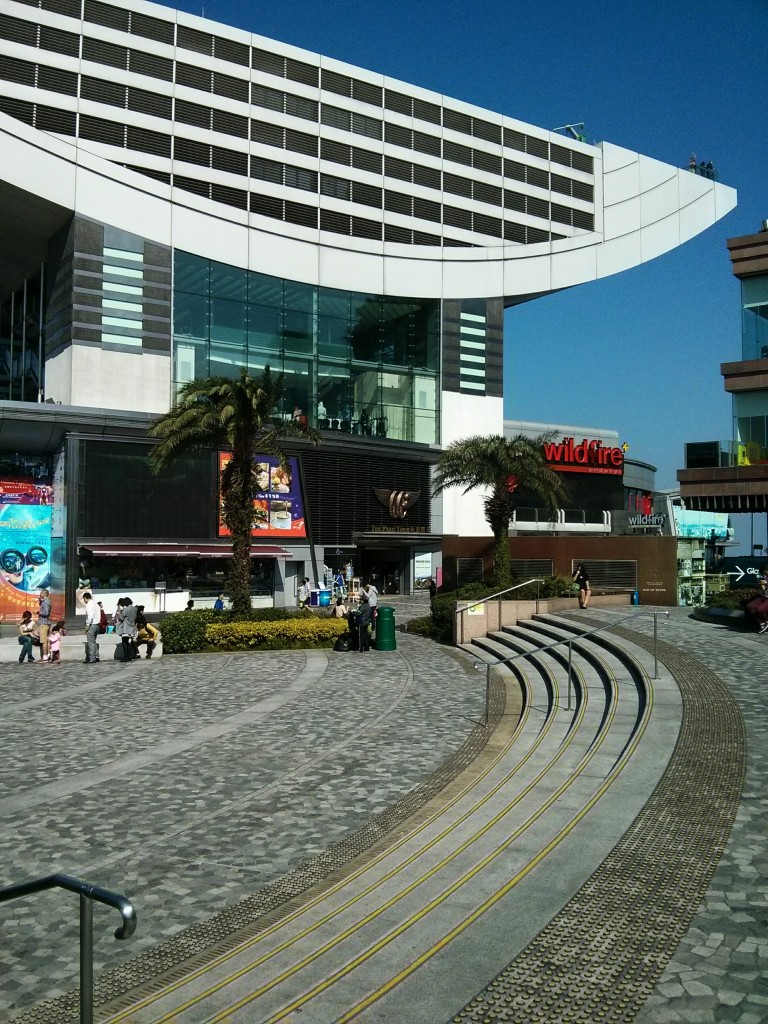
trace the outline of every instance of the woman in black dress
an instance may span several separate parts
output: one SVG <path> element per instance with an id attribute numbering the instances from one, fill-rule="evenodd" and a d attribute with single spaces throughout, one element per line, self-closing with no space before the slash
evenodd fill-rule
<path id="1" fill-rule="evenodd" d="M 579 588 L 579 607 L 585 609 L 588 605 L 591 593 L 589 579 L 587 570 L 583 563 L 578 563 L 574 571 L 572 577 L 573 581 L 577 583 Z"/>

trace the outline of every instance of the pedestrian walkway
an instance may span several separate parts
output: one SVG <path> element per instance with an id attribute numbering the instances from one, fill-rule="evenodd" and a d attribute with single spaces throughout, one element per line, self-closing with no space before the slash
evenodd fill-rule
<path id="1" fill-rule="evenodd" d="M 125 892 L 137 903 L 140 929 L 128 945 L 114 943 L 108 910 L 97 911 L 97 970 L 103 980 L 96 996 L 116 1014 L 120 995 L 151 978 L 232 947 L 232 937 L 279 918 L 279 907 L 323 878 L 344 878 L 355 855 L 412 828 L 413 814 L 442 798 L 466 768 L 478 771 L 520 711 L 511 704 L 500 718 L 498 684 L 491 690 L 493 731 L 482 728 L 486 682 L 467 659 L 419 638 L 398 635 L 398 652 L 339 655 L 321 652 L 174 658 L 132 666 L 100 665 L 86 679 L 77 665 L 24 669 L 2 676 L 4 757 L 0 766 L 2 885 L 58 870 Z M 443 1002 L 426 992 L 398 1009 L 398 1022 L 502 1020 L 762 1021 L 768 1019 L 766 976 L 766 782 L 759 757 L 768 718 L 759 697 L 767 658 L 760 639 L 696 622 L 677 611 L 662 627 L 664 661 L 682 682 L 684 707 L 720 705 L 721 731 L 743 721 L 747 741 L 745 788 L 733 831 L 711 881 L 703 880 L 704 901 L 679 946 L 657 954 L 667 968 L 655 985 L 640 990 L 645 1004 L 630 1017 L 585 1012 L 569 980 L 556 1013 L 535 1017 L 519 996 L 553 981 L 558 956 L 571 956 L 579 907 L 589 909 L 589 881 L 512 962 L 488 974 L 488 965 L 465 962 L 476 998 L 437 1017 L 429 1014 Z M 47 894 L 0 909 L 0 943 L 8 969 L 0 977 L 0 1008 L 25 1021 L 68 1020 L 74 999 L 56 995 L 76 978 L 75 899 L 68 922 L 61 919 L 62 900 Z M 613 854 L 601 853 L 629 893 L 620 843 Z M 697 748 L 704 762 L 724 739 L 702 730 Z M 646 643 L 647 621 L 638 619 L 623 641 Z M 681 740 L 675 750 L 689 774 L 692 754 Z M 741 733 L 733 744 L 733 765 L 745 754 Z M 316 1016 L 310 1008 L 300 1019 L 332 1022 L 341 1016 Z M 615 614 L 590 610 L 589 621 L 611 621 Z M 633 863 L 637 892 L 648 865 Z M 392 1020 L 373 1008 L 360 1021 Z M 123 1020 L 158 1019 L 126 1009 Z M 546 962 L 548 980 L 533 983 Z M 610 965 L 611 950 L 593 955 Z M 44 1012 L 36 1003 L 47 996 L 53 1000 Z M 267 1020 L 244 1011 L 243 1021 Z M 694 802 L 689 778 L 686 800 Z"/>

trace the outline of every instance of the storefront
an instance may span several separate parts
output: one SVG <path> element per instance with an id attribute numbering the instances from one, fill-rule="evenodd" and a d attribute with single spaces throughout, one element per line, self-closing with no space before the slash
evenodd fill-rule
<path id="1" fill-rule="evenodd" d="M 192 599 L 198 608 L 212 605 L 218 593 L 226 592 L 230 544 L 221 516 L 220 477 L 228 453 L 211 449 L 183 456 L 156 477 L 151 473 L 147 457 L 153 443 L 146 437 L 151 418 L 45 405 L 36 407 L 36 419 L 30 423 L 23 406 L 7 403 L 0 417 L 0 475 L 4 481 L 0 504 L 0 580 L 3 590 L 0 617 L 14 621 L 43 585 L 52 590 L 55 614 L 75 615 L 82 611 L 81 593 L 90 588 L 109 612 L 119 596 L 128 596 L 151 612 L 180 610 Z M 426 446 L 360 436 L 337 437 L 324 433 L 321 445 L 295 444 L 283 468 L 276 459 L 259 456 L 255 465 L 254 526 L 251 559 L 251 589 L 254 606 L 294 606 L 300 579 L 321 580 L 326 572 L 350 563 L 356 578 L 374 573 L 386 593 L 411 592 L 429 554 L 431 568 L 439 566 L 440 537 L 431 533 L 430 466 L 438 454 Z"/>

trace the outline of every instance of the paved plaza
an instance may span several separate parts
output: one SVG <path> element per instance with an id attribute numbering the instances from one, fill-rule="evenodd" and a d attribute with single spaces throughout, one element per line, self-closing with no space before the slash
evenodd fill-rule
<path id="1" fill-rule="evenodd" d="M 96 970 L 169 969 L 174 955 L 196 953 L 294 895 L 311 880 L 340 869 L 447 785 L 481 753 L 489 736 L 483 725 L 485 678 L 473 670 L 471 659 L 421 638 L 398 634 L 398 651 L 342 655 L 330 651 L 171 657 L 128 665 L 0 666 L 0 690 L 4 705 L 0 767 L 0 842 L 3 886 L 60 871 L 121 892 L 135 901 L 140 921 L 135 937 L 125 944 L 111 938 L 118 916 L 105 908 L 96 908 Z M 681 608 L 660 626 L 663 642 L 716 677 L 740 711 L 745 749 L 743 790 L 732 832 L 698 913 L 636 1020 L 645 1023 L 728 1021 L 755 1024 L 768 1020 L 768 779 L 766 775 L 768 639 L 695 621 Z M 68 1020 L 73 1002 L 59 998 L 77 979 L 77 899 L 48 892 L 0 907 L 0 1019 Z M 43 1015 L 38 1004 L 53 999 L 54 1016 Z M 650 620 L 641 619 L 631 628 L 647 636 Z M 610 621 L 611 613 L 594 611 L 594 621 Z"/>

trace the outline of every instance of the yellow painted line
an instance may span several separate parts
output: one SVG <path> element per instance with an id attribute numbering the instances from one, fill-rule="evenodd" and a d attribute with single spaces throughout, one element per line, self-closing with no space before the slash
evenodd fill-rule
<path id="1" fill-rule="evenodd" d="M 118 1024 L 122 1021 L 129 1021 L 136 1012 L 147 1007 L 224 964 L 294 921 L 364 874 L 427 828 L 442 814 L 461 800 L 484 778 L 493 771 L 514 743 L 532 710 L 530 698 L 526 702 L 521 720 L 510 739 L 478 778 L 470 782 L 448 803 L 435 812 L 417 828 L 408 833 L 396 844 L 391 845 L 377 857 L 290 915 L 180 980 L 147 997 L 109 1019 L 107 1024 Z M 258 960 L 197 997 L 186 1002 L 159 1019 L 156 1024 L 170 1020 L 211 993 L 217 991 L 288 948 L 369 895 L 378 887 L 391 879 L 417 859 L 423 853 L 441 841 L 485 803 L 493 797 L 533 755 L 553 724 L 554 719 L 551 715 L 544 728 L 540 731 L 531 747 L 507 775 L 485 796 L 425 846 L 361 893 Z M 559 689 L 555 683 L 553 700 L 559 699 Z"/>
<path id="2" fill-rule="evenodd" d="M 301 1007 L 361 965 L 446 900 L 491 863 L 525 832 L 573 783 L 585 769 L 599 749 L 607 735 L 606 727 L 599 741 L 585 754 L 573 773 L 545 803 L 494 850 L 439 895 L 391 932 L 332 975 L 295 1000 L 269 1019 L 269 1024 L 274 1024 Z M 428 879 L 467 848 L 509 812 L 517 801 L 516 799 L 482 829 L 464 843 L 462 847 L 375 911 L 359 921 L 283 973 L 207 1020 L 206 1024 L 226 1021 L 230 1014 L 238 1011 L 295 974 L 378 917 L 424 881 Z M 618 700 L 617 687 L 612 687 L 615 698 L 608 719 L 609 725 L 616 713 Z"/>
<path id="3" fill-rule="evenodd" d="M 347 1024 L 417 970 L 465 930 L 507 894 L 557 847 L 584 818 L 621 774 L 647 728 L 653 702 L 653 689 L 649 686 L 646 712 L 634 739 L 622 758 L 589 801 L 571 820 L 564 829 L 507 883 L 432 946 L 386 983 L 336 1020 L 334 1024 Z M 279 1016 L 270 1017 L 269 1024 L 273 1024 L 285 1018 L 282 1010 Z"/>
<path id="4" fill-rule="evenodd" d="M 398 875 L 424 852 L 442 840 L 494 795 L 519 769 L 532 755 L 551 726 L 555 716 L 550 716 L 547 723 L 527 753 L 509 773 L 483 799 L 479 801 L 459 819 L 424 847 L 367 889 L 321 920 L 310 926 L 301 933 L 198 996 L 179 1006 L 158 1020 L 158 1024 L 174 1019 L 182 1012 L 245 975 L 321 926 L 360 900 L 365 898 L 380 885 Z M 539 779 L 565 752 L 577 730 L 573 727 L 582 720 L 586 710 L 588 690 L 583 688 L 584 698 L 580 705 L 579 715 L 570 728 L 565 741 L 549 764 L 542 771 L 519 795 L 476 834 L 434 868 L 404 889 L 385 905 L 363 919 L 297 965 L 272 982 L 253 993 L 244 1001 L 245 1005 L 299 971 L 389 908 L 435 874 L 496 824 L 526 795 Z M 390 854 L 425 828 L 449 807 L 459 800 L 496 766 L 512 744 L 530 712 L 531 704 L 529 699 L 525 705 L 524 716 L 510 741 L 478 779 L 466 786 L 451 802 L 406 836 L 396 846 L 392 846 L 371 863 L 341 882 L 308 905 L 259 935 L 241 945 L 200 970 L 138 1004 L 133 1005 L 130 1010 L 111 1019 L 111 1023 L 126 1019 L 139 1008 L 146 1006 L 179 988 L 253 945 L 319 903 Z M 568 785 L 577 777 L 602 743 L 606 734 L 582 762 Z M 211 1020 L 222 1020 L 241 1004 L 235 1004 Z M 556 704 L 560 697 L 559 686 L 555 678 L 553 689 L 553 700 Z M 519 830 L 518 834 L 541 814 L 543 809 Z M 618 700 L 614 678 L 613 693 Z M 504 849 L 516 836 L 505 842 Z M 581 672 L 575 668 L 576 674 L 583 678 Z M 610 715 L 611 720 L 615 713 L 615 706 Z"/>

